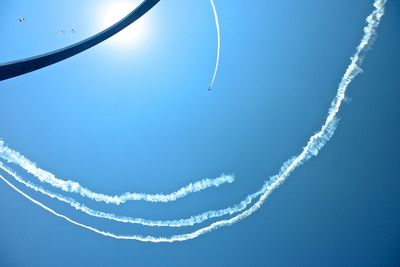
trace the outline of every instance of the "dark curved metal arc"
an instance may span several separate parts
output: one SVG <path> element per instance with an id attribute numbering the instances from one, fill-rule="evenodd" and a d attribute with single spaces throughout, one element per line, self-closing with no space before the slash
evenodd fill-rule
<path id="1" fill-rule="evenodd" d="M 67 47 L 44 54 L 29 58 L 0 64 L 0 81 L 22 75 L 48 66 L 64 60 L 80 53 L 99 44 L 122 30 L 134 22 L 145 14 L 161 0 L 144 0 L 140 5 L 124 18 L 115 24 L 103 31 L 95 35 L 77 43 Z"/>

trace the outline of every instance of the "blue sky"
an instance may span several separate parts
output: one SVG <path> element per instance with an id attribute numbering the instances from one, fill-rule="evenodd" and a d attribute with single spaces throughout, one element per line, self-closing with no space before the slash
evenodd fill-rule
<path id="1" fill-rule="evenodd" d="M 196 194 L 171 205 L 134 203 L 115 211 L 157 219 L 184 217 L 210 209 L 232 205 L 260 187 L 265 179 L 276 173 L 283 162 L 300 151 L 309 137 L 322 123 L 341 77 L 361 36 L 365 18 L 372 10 L 372 1 L 271 1 L 257 1 L 253 4 L 218 0 L 222 38 L 221 65 L 213 92 L 207 92 L 215 61 L 216 36 L 211 7 L 208 1 L 186 2 L 171 0 L 161 2 L 146 17 L 146 38 L 123 46 L 110 40 L 82 54 L 56 65 L 0 84 L 0 136 L 10 146 L 64 179 L 73 179 L 94 190 L 115 194 L 128 191 L 151 192 L 170 192 L 184 185 L 205 177 L 215 177 L 223 173 L 234 173 L 237 177 L 234 184 Z M 40 210 L 4 185 L 0 185 L 0 265 L 9 266 L 188 266 L 230 266 L 345 265 L 399 264 L 399 187 L 396 153 L 399 147 L 397 122 L 399 113 L 396 97 L 400 86 L 396 71 L 399 67 L 399 1 L 390 1 L 376 43 L 367 56 L 363 73 L 350 87 L 351 103 L 343 108 L 338 131 L 319 156 L 296 171 L 284 185 L 275 192 L 260 211 L 243 222 L 185 243 L 153 245 L 107 239 L 79 229 Z M 68 1 L 62 4 L 51 1 L 7 1 L 0 3 L 1 24 L 0 61 L 4 62 L 49 51 L 78 41 L 97 32 L 102 18 L 99 14 L 108 1 Z M 52 207 L 86 223 L 121 233 L 136 232 L 170 234 L 169 230 L 153 230 L 111 223 L 87 217 L 42 196 L 31 194 Z M 22 15 L 26 20 L 23 26 L 17 22 Z"/>

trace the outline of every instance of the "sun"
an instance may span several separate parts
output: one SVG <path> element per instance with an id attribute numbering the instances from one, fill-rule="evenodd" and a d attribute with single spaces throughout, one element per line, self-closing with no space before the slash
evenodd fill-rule
<path id="1" fill-rule="evenodd" d="M 140 0 L 114 0 L 101 6 L 99 13 L 99 26 L 102 30 L 107 28 L 111 26 L 126 16 L 138 6 L 143 2 Z M 144 42 L 146 39 L 149 26 L 149 19 L 146 18 L 149 16 L 144 16 L 139 19 L 129 26 L 109 39 L 109 42 L 114 45 L 118 46 L 118 48 L 125 47 L 131 47 Z"/>

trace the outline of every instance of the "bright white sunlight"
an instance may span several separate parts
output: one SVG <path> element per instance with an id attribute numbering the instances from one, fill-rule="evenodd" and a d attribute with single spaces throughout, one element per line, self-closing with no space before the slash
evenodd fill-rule
<path id="1" fill-rule="evenodd" d="M 138 6 L 143 2 L 139 0 L 118 0 L 103 4 L 100 6 L 98 19 L 100 28 L 104 29 L 112 25 L 120 20 L 126 16 L 131 12 Z M 127 47 L 131 47 L 140 43 L 144 42 L 147 36 L 150 22 L 147 16 L 139 19 L 131 25 L 114 36 L 109 40 L 112 44 L 118 46 L 118 48 Z"/>

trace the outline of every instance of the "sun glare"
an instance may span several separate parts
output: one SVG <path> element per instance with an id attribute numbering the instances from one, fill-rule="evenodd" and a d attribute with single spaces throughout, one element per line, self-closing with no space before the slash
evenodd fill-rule
<path id="1" fill-rule="evenodd" d="M 99 14 L 99 26 L 102 30 L 114 24 L 130 13 L 132 11 L 143 2 L 140 0 L 118 0 L 102 5 Z M 131 25 L 126 28 L 114 36 L 110 38 L 109 42 L 113 44 L 118 45 L 118 47 L 131 47 L 136 44 L 141 43 L 146 40 L 149 21 L 146 15 L 136 21 Z"/>

